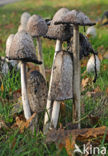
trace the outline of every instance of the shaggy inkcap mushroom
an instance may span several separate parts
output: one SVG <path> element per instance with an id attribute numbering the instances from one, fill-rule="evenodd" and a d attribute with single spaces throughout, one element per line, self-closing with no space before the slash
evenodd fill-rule
<path id="1" fill-rule="evenodd" d="M 73 58 L 73 82 L 72 80 L 73 86 L 73 118 L 72 116 L 73 122 L 76 121 L 80 121 L 80 60 L 79 61 L 80 57 L 80 43 L 79 26 L 85 26 L 89 25 L 90 26 L 95 25 L 95 23 L 91 22 L 89 18 L 83 13 L 79 11 L 73 10 L 68 12 L 67 13 L 67 14 L 63 16 L 62 17 L 61 19 L 55 22 L 55 24 L 73 24 L 73 42 L 72 46 Z M 78 124 L 78 128 L 80 128 L 80 122 Z"/>
<path id="2" fill-rule="evenodd" d="M 44 36 L 47 32 L 48 28 L 46 23 L 44 19 L 43 20 L 40 16 L 36 15 L 33 15 L 33 17 L 32 15 L 28 21 L 27 25 L 27 29 L 31 36 L 33 37 L 37 37 Z"/>
<path id="3" fill-rule="evenodd" d="M 21 25 L 25 25 L 26 26 L 29 18 L 30 18 L 31 15 L 27 12 L 24 12 L 21 16 L 21 17 L 20 21 Z"/>
<path id="4" fill-rule="evenodd" d="M 16 34 L 13 39 L 10 49 L 9 53 L 9 57 L 8 58 L 12 60 L 19 60 L 21 64 L 20 63 L 21 71 L 21 84 L 22 98 L 24 113 L 25 117 L 27 120 L 31 117 L 31 113 L 29 104 L 27 92 L 26 79 L 26 63 L 24 62 L 33 62 L 39 64 L 42 62 L 38 61 L 36 57 L 34 45 L 31 37 L 27 32 L 23 31 L 20 32 L 16 33 Z"/>
<path id="5" fill-rule="evenodd" d="M 27 12 L 24 12 L 21 16 L 20 20 L 20 24 L 18 28 L 18 32 L 23 31 L 23 30 L 27 31 L 27 23 L 31 15 Z"/>
<path id="6" fill-rule="evenodd" d="M 56 58 L 54 61 L 53 66 L 52 81 L 50 95 L 47 97 L 51 100 L 62 101 L 68 99 L 72 99 L 73 95 L 72 85 L 73 73 L 73 68 L 72 63 L 73 65 L 72 59 L 72 55 L 70 54 L 66 51 L 61 51 L 57 53 Z"/>
<path id="7" fill-rule="evenodd" d="M 58 10 L 54 16 L 48 29 L 48 31 L 45 37 L 49 39 L 51 39 L 58 40 L 56 39 L 63 41 L 68 41 L 71 37 L 73 33 L 72 28 L 72 26 L 66 25 L 54 25 L 55 22 L 62 19 L 62 15 L 63 16 L 69 12 L 70 11 L 66 8 L 62 8 Z"/>
<path id="8" fill-rule="evenodd" d="M 13 60 L 20 60 L 26 62 L 32 62 L 37 64 L 41 64 L 41 62 L 37 60 L 37 58 L 35 52 L 35 48 L 31 37 L 27 32 L 23 31 L 21 32 L 16 33 L 13 39 L 13 41 L 10 48 L 8 59 Z"/>
<path id="9" fill-rule="evenodd" d="M 14 34 L 10 34 L 6 41 L 6 50 L 5 54 L 6 52 L 6 57 L 10 56 L 9 55 L 10 47 L 14 37 Z"/>
<path id="10" fill-rule="evenodd" d="M 63 16 L 62 17 L 62 18 L 55 21 L 55 24 L 73 24 L 77 25 L 86 26 L 88 25 L 89 26 L 95 25 L 95 23 L 90 21 L 90 20 L 83 12 L 75 10 L 73 10 L 68 12 L 67 13 L 67 14 Z"/>
<path id="11" fill-rule="evenodd" d="M 45 110 L 46 103 L 47 99 L 47 87 L 46 82 L 43 76 L 37 71 L 32 71 L 29 75 L 27 79 L 27 90 L 29 101 L 30 107 L 32 111 L 32 112 L 36 112 L 37 113 L 42 111 Z"/>
<path id="12" fill-rule="evenodd" d="M 34 16 L 31 16 L 27 24 L 27 29 L 31 36 L 35 38 L 36 38 L 37 45 L 38 55 L 38 59 L 42 61 L 43 63 L 39 68 L 39 69 L 41 73 L 44 77 L 46 80 L 45 72 L 44 63 L 42 51 L 42 44 L 41 39 L 40 37 L 44 36 L 47 32 L 48 28 L 47 24 L 44 19 L 43 20 L 40 16 L 36 15 L 32 15 Z"/>

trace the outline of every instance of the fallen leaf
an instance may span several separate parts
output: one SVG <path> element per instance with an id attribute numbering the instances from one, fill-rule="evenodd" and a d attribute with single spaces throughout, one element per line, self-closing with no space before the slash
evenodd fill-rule
<path id="1" fill-rule="evenodd" d="M 89 79 L 90 78 L 85 78 L 84 80 L 83 78 L 81 84 L 84 89 L 88 84 L 89 80 Z"/>
<path id="2" fill-rule="evenodd" d="M 1 92 L 5 91 L 4 90 L 4 87 L 2 82 L 1 87 Z"/>
<path id="3" fill-rule="evenodd" d="M 101 90 L 99 86 L 97 86 L 94 90 L 95 93 L 100 92 L 101 92 Z"/>
<path id="4" fill-rule="evenodd" d="M 61 144 L 63 145 L 60 147 L 65 147 L 68 153 L 71 150 L 69 149 L 73 150 L 73 146 L 75 146 L 75 143 L 79 141 L 82 143 L 88 143 L 89 140 L 91 140 L 91 144 L 93 142 L 94 144 L 94 141 L 97 145 L 97 143 L 100 144 L 105 134 L 105 140 L 107 143 L 108 139 L 108 128 L 106 126 L 102 126 L 102 127 L 95 128 L 91 128 L 77 129 L 70 130 L 58 129 L 59 130 L 52 129 L 52 130 L 48 132 L 46 139 L 47 144 L 48 143 L 52 143 L 50 142 L 56 143 L 56 145 Z M 71 154 L 72 156 L 72 153 Z"/>
<path id="5" fill-rule="evenodd" d="M 67 137 L 65 140 L 65 146 L 68 156 L 72 156 L 73 150 L 74 152 L 75 140 L 73 138 Z"/>
<path id="6" fill-rule="evenodd" d="M 10 29 L 14 28 L 14 24 L 10 23 L 12 24 L 9 24 L 5 25 L 5 29 Z"/>
<path id="7" fill-rule="evenodd" d="M 103 58 L 102 54 L 99 53 L 98 56 L 101 62 L 103 59 Z"/>
<path id="8" fill-rule="evenodd" d="M 19 128 L 21 134 L 22 132 L 23 134 L 25 127 L 27 129 L 30 125 L 33 119 L 35 118 L 36 114 L 35 112 L 30 118 L 30 120 L 29 118 L 26 122 L 24 119 L 20 119 L 20 117 L 18 116 L 16 117 L 16 121 L 12 126 L 12 128 L 17 127 Z"/>

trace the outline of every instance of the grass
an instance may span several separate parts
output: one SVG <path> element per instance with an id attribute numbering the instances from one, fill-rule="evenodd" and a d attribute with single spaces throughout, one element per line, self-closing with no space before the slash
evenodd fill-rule
<path id="1" fill-rule="evenodd" d="M 22 1 L 7 5 L 0 8 L 0 56 L 5 56 L 5 43 L 7 38 L 9 34 L 17 32 L 17 29 L 20 22 L 20 17 L 23 12 L 26 11 L 30 12 L 32 14 L 38 14 L 45 18 L 52 18 L 54 14 L 58 9 L 62 7 L 66 7 L 70 9 L 76 9 L 81 10 L 87 14 L 92 20 L 95 20 L 102 16 L 103 12 L 108 8 L 108 0 L 91 0 L 87 1 L 83 0 L 67 0 L 69 1 L 62 0 L 56 1 L 58 0 L 37 0 L 39 1 L 33 0 L 22 0 Z M 18 129 L 12 130 L 12 128 L 9 130 L 4 129 L 0 131 L 0 155 L 3 156 L 9 155 L 10 156 L 21 156 L 30 155 L 42 156 L 46 155 L 51 156 L 66 156 L 67 154 L 65 148 L 60 151 L 54 144 L 48 145 L 45 144 L 45 137 L 41 131 L 37 135 L 35 131 L 33 135 L 27 128 L 24 133 L 20 134 Z M 106 89 L 108 88 L 108 68 L 104 69 L 104 66 L 108 67 L 108 60 L 103 59 L 101 63 L 101 70 L 99 74 L 98 73 L 98 78 L 95 84 L 89 81 L 89 84 L 82 93 L 81 102 L 82 110 L 84 106 L 84 109 L 82 114 L 82 118 L 87 117 L 82 121 L 82 127 L 93 127 L 105 125 L 108 126 L 108 120 L 107 122 L 108 112 L 108 104 L 104 104 L 107 97 Z M 11 127 L 15 121 L 15 115 L 10 115 L 13 107 L 14 101 L 12 100 L 14 91 L 20 88 L 20 72 L 16 73 L 13 69 L 12 73 L 9 72 L 7 75 L 2 77 L 1 80 L 4 87 L 0 92 L 0 119 L 4 121 L 7 125 L 7 126 Z M 97 36 L 90 40 L 94 49 L 100 53 L 101 55 L 108 50 L 108 31 L 107 27 L 101 27 L 97 26 Z M 44 57 L 45 67 L 50 69 L 52 65 L 54 51 L 55 41 L 50 41 L 46 39 L 42 39 L 43 47 L 43 53 Z M 62 123 L 64 127 L 68 122 L 71 122 L 72 110 L 71 111 L 72 101 L 66 101 L 66 105 L 64 113 L 60 111 L 60 116 L 58 126 Z M 88 97 L 86 93 L 93 90 L 98 87 L 100 88 L 101 94 L 92 97 Z M 97 123 L 93 123 L 92 119 L 86 116 L 90 113 L 94 115 L 98 114 L 98 110 L 100 110 L 100 117 Z M 94 74 L 86 74 L 81 77 L 83 78 L 86 76 L 93 80 Z M 83 66 L 82 67 L 81 71 L 82 75 L 86 68 L 87 67 Z M 104 143 L 103 138 L 101 145 L 105 145 L 108 149 L 108 144 Z M 19 115 L 21 112 L 15 114 Z"/>

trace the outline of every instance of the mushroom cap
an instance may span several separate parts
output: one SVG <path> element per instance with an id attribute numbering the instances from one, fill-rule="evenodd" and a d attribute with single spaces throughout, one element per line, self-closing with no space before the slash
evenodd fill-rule
<path id="1" fill-rule="evenodd" d="M 56 21 L 55 24 L 70 24 L 79 25 L 86 26 L 88 25 L 91 26 L 96 24 L 90 21 L 90 20 L 83 12 L 75 10 L 74 10 L 67 12 L 66 15 L 62 16 L 62 18 Z"/>
<path id="2" fill-rule="evenodd" d="M 17 32 L 14 37 L 10 48 L 9 53 L 8 59 L 13 60 L 20 60 L 26 62 L 33 62 L 39 64 L 41 64 L 41 62 L 37 60 L 36 54 L 35 53 L 35 49 L 32 38 L 31 37 L 27 32 L 23 31 L 19 32 Z"/>
<path id="3" fill-rule="evenodd" d="M 87 69 L 86 69 L 88 73 L 96 71 L 95 70 L 95 59 L 93 54 L 88 61 L 87 64 Z M 98 57 L 98 56 L 95 55 L 96 59 L 96 69 L 99 73 L 100 69 L 100 61 Z"/>
<path id="4" fill-rule="evenodd" d="M 72 85 L 73 75 L 73 67 L 72 56 L 66 51 L 59 51 L 56 56 L 54 60 L 54 62 L 52 72 L 52 81 L 51 86 L 50 95 L 48 95 L 48 97 L 50 100 L 63 101 L 61 100 L 72 99 L 73 97 L 73 89 Z"/>
<path id="5" fill-rule="evenodd" d="M 96 28 L 94 26 L 90 26 L 90 28 L 89 26 L 86 32 L 87 36 L 96 37 Z"/>
<path id="6" fill-rule="evenodd" d="M 30 18 L 31 15 L 27 12 L 24 12 L 21 16 L 20 22 L 22 26 L 23 25 L 26 26 L 29 18 Z"/>
<path id="7" fill-rule="evenodd" d="M 45 108 L 47 100 L 47 91 L 48 93 L 46 82 L 44 78 L 40 72 L 36 71 L 32 71 L 29 75 L 27 79 L 27 90 L 29 101 L 30 107 L 32 111 L 33 112 L 37 112 L 37 113 L 41 111 L 45 110 Z"/>
<path id="8" fill-rule="evenodd" d="M 48 29 L 48 28 L 47 24 L 43 18 L 37 15 L 33 15 L 33 17 L 32 15 L 28 21 L 27 25 L 27 29 L 31 36 L 34 37 L 38 37 L 43 36 L 47 33 Z"/>
<path id="9" fill-rule="evenodd" d="M 66 8 L 62 8 L 58 10 L 54 16 L 48 29 L 48 31 L 45 37 L 49 39 L 54 39 L 54 40 L 58 39 L 62 41 L 66 41 L 70 39 L 73 34 L 73 30 L 72 26 L 68 25 L 61 25 L 63 24 L 59 25 L 58 25 L 53 24 L 57 21 L 62 19 L 62 15 L 63 16 L 70 11 Z"/>
<path id="10" fill-rule="evenodd" d="M 14 34 L 10 34 L 6 41 L 6 51 L 5 51 L 7 58 L 9 55 L 10 47 L 14 37 Z"/>

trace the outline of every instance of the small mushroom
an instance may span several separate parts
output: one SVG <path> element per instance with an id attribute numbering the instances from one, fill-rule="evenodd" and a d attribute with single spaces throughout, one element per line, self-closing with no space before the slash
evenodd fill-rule
<path id="1" fill-rule="evenodd" d="M 96 28 L 93 26 L 91 26 L 87 28 L 86 34 L 88 38 L 90 37 L 94 37 L 92 38 L 96 37 L 97 33 L 96 35 Z"/>
<path id="2" fill-rule="evenodd" d="M 57 40 L 56 43 L 54 58 L 53 60 L 54 60 L 52 69 L 51 73 L 50 82 L 49 86 L 48 97 L 51 97 L 51 92 L 53 80 L 54 73 L 55 74 L 53 70 L 54 69 L 54 65 L 57 53 L 62 50 L 62 42 L 65 41 L 71 40 L 70 39 L 72 35 L 72 27 L 67 28 L 69 27 L 66 25 L 67 26 L 59 25 L 54 25 L 55 21 L 59 19 L 60 20 L 62 16 L 66 14 L 69 10 L 66 8 L 62 8 L 58 10 L 54 16 L 49 27 L 48 26 L 48 31 L 45 37 L 49 39 Z M 49 119 L 50 115 L 51 117 L 51 124 L 52 124 L 54 128 L 56 128 L 58 120 L 60 107 L 60 103 L 55 99 L 53 103 L 52 116 L 51 115 L 51 105 L 53 100 L 50 98 L 51 99 L 47 99 L 47 103 L 46 108 L 47 112 L 45 113 L 44 124 L 44 133 L 48 133 L 47 132 L 50 126 Z"/>
<path id="3" fill-rule="evenodd" d="M 27 23 L 31 15 L 27 12 L 24 12 L 21 16 L 20 22 L 20 26 L 18 28 L 18 32 L 25 30 L 26 32 L 27 28 Z"/>
<path id="4" fill-rule="evenodd" d="M 80 54 L 79 37 L 79 25 L 83 26 L 87 26 L 87 25 L 91 26 L 95 24 L 96 23 L 92 23 L 88 17 L 82 12 L 74 10 L 73 10 L 69 12 L 64 16 L 63 16 L 61 20 L 56 21 L 55 24 L 73 24 L 73 43 L 72 47 L 73 51 L 73 83 L 72 81 L 73 85 L 73 122 L 78 121 L 80 121 L 80 62 L 79 60 Z M 78 124 L 78 128 L 80 128 L 80 122 Z"/>
<path id="5" fill-rule="evenodd" d="M 2 71 L 4 74 L 7 74 L 10 69 L 14 69 L 12 68 L 14 67 L 17 65 L 17 61 L 15 60 L 11 60 L 5 59 L 5 62 L 3 66 Z M 14 37 L 14 34 L 10 34 L 7 39 L 6 42 L 6 49 L 5 51 L 6 55 L 6 59 L 9 55 L 10 47 Z"/>
<path id="6" fill-rule="evenodd" d="M 34 71 L 30 72 L 28 77 L 27 78 L 27 90 L 29 102 L 31 110 L 33 113 L 36 112 L 37 121 L 38 119 L 38 114 L 43 111 L 45 111 L 45 109 L 47 98 L 47 85 L 45 80 L 41 73 L 40 73 L 37 71 Z"/>
<path id="7" fill-rule="evenodd" d="M 98 56 L 93 57 L 95 56 L 93 54 L 88 61 L 87 64 L 87 71 L 88 73 L 93 72 L 95 72 L 95 60 L 96 58 L 96 69 L 99 73 L 100 69 L 100 61 L 98 57 Z"/>
<path id="8" fill-rule="evenodd" d="M 42 49 L 42 45 L 40 37 L 45 35 L 47 32 L 48 28 L 46 23 L 44 19 L 37 15 L 32 15 L 34 16 L 31 16 L 27 24 L 27 29 L 30 34 L 32 37 L 37 39 L 37 43 L 38 55 L 38 59 L 42 61 L 43 63 Z M 40 69 L 40 71 L 46 80 L 45 72 L 44 63 L 39 67 Z"/>
<path id="9" fill-rule="evenodd" d="M 19 60 L 21 63 L 21 82 L 22 98 L 23 106 L 25 118 L 28 120 L 30 118 L 31 114 L 30 108 L 29 105 L 27 93 L 26 78 L 26 62 L 33 62 L 37 64 L 40 64 L 41 62 L 37 60 L 36 56 L 35 51 L 34 45 L 31 37 L 27 32 L 24 31 L 16 33 L 13 39 L 10 49 L 8 59 L 11 60 Z"/>

